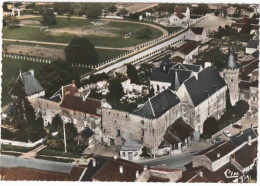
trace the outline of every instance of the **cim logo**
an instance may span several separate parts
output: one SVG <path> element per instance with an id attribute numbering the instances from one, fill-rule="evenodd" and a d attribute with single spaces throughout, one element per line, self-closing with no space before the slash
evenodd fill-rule
<path id="1" fill-rule="evenodd" d="M 227 169 L 224 173 L 224 174 L 226 177 L 227 178 L 238 178 L 239 177 L 239 173 L 237 172 L 232 171 L 229 169 Z"/>

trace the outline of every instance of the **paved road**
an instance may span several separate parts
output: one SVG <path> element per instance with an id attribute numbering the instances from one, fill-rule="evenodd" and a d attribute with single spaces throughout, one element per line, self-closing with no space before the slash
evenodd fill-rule
<path id="1" fill-rule="evenodd" d="M 68 46 L 68 43 L 64 43 L 50 42 L 44 42 L 29 40 L 25 40 L 9 39 L 3 39 L 3 41 L 9 41 L 13 42 L 26 43 L 41 44 L 48 45 L 63 46 Z M 130 47 L 120 48 L 106 47 L 96 46 L 94 47 L 98 49 L 113 50 L 120 50 L 124 51 L 129 50 L 133 50 L 134 48 L 135 47 Z"/>
<path id="2" fill-rule="evenodd" d="M 37 169 L 49 171 L 64 173 L 69 174 L 73 166 L 72 164 L 57 162 L 45 160 L 35 159 L 25 159 L 17 157 L 6 155 L 1 154 L 0 157 L 0 167 L 10 168 L 13 167 L 23 167 Z"/>
<path id="3" fill-rule="evenodd" d="M 169 168 L 174 169 L 176 168 L 185 170 L 187 168 L 183 167 L 187 164 L 191 163 L 192 159 L 192 156 L 197 153 L 185 153 L 187 154 L 182 153 L 182 154 L 160 158 L 159 158 L 152 160 L 140 160 L 136 162 L 142 165 L 152 166 L 165 165 Z"/>

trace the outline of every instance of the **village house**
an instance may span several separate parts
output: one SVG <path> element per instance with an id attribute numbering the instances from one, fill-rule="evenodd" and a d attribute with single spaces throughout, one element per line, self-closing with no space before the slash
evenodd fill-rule
<path id="1" fill-rule="evenodd" d="M 245 130 L 240 134 L 231 137 L 230 141 L 224 141 L 213 146 L 201 152 L 193 157 L 192 161 L 193 167 L 200 167 L 202 166 L 216 173 L 221 177 L 224 182 L 242 182 L 245 180 L 246 174 L 255 164 L 257 160 L 257 140 L 258 136 L 257 132 L 257 128 L 250 128 Z"/>
<path id="2" fill-rule="evenodd" d="M 34 70 L 32 69 L 29 70 L 29 71 L 21 73 L 21 70 L 17 80 L 20 79 L 21 79 L 22 82 L 25 90 L 26 95 L 29 101 L 36 98 L 40 97 L 44 97 L 45 93 L 45 92 L 44 88 L 40 85 L 39 81 L 35 78 L 34 74 Z"/>
<path id="3" fill-rule="evenodd" d="M 120 148 L 120 158 L 127 160 L 136 160 L 140 159 L 140 156 L 142 153 L 143 144 L 140 141 L 128 139 Z"/>
<path id="4" fill-rule="evenodd" d="M 255 51 L 259 51 L 259 40 L 254 39 L 250 39 L 246 47 L 246 54 L 251 54 L 255 52 Z"/>
<path id="5" fill-rule="evenodd" d="M 174 11 L 174 15 L 173 13 L 169 18 L 169 21 L 170 25 L 179 26 L 183 26 L 183 24 L 187 22 L 190 18 L 190 10 L 188 6 L 176 6 Z"/>
<path id="6" fill-rule="evenodd" d="M 206 29 L 205 31 L 204 27 L 193 27 L 189 29 L 188 33 L 186 38 L 189 40 L 196 41 L 196 42 L 203 41 L 205 40 L 207 36 L 206 35 Z"/>
<path id="7" fill-rule="evenodd" d="M 175 182 L 182 177 L 182 171 L 177 169 L 171 169 L 153 168 L 149 168 L 133 162 L 121 159 L 116 156 L 113 158 L 98 156 L 94 156 L 90 161 L 88 165 L 87 164 L 87 169 L 82 177 L 81 181 L 90 181 L 97 182 L 101 181 L 128 182 Z"/>
<path id="8" fill-rule="evenodd" d="M 198 55 L 198 52 L 199 46 L 196 42 L 192 41 L 190 41 L 180 47 L 177 51 L 174 52 L 174 54 L 179 56 L 185 60 L 186 62 L 190 62 L 194 57 L 194 56 Z"/>

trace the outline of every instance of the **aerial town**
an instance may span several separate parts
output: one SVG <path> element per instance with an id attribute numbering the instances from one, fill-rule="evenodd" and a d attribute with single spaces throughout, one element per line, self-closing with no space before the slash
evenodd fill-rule
<path id="1" fill-rule="evenodd" d="M 257 183 L 258 110 L 259 18 L 259 4 L 197 4 L 102 2 L 5 2 L 1 3 L 3 8 L 2 45 L 1 102 L 0 181 L 61 181 L 102 182 L 145 182 L 208 183 Z"/>

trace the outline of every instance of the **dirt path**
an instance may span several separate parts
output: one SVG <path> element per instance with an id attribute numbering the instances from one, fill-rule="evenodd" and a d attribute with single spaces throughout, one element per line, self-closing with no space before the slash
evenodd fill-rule
<path id="1" fill-rule="evenodd" d="M 24 43 L 42 44 L 47 45 L 63 46 L 67 46 L 69 44 L 65 43 L 49 42 L 44 42 L 29 40 L 25 40 L 9 39 L 3 39 L 3 41 L 15 42 Z M 98 49 L 111 50 L 123 50 L 121 51 L 131 50 L 135 48 L 133 47 L 128 47 L 120 48 L 106 47 L 96 46 L 94 47 Z"/>
<path id="2" fill-rule="evenodd" d="M 42 145 L 34 149 L 33 150 L 23 154 L 19 157 L 23 158 L 34 159 L 34 158 L 37 153 L 38 152 L 46 147 L 46 145 Z"/>

